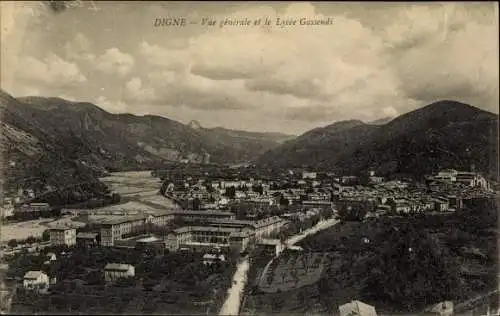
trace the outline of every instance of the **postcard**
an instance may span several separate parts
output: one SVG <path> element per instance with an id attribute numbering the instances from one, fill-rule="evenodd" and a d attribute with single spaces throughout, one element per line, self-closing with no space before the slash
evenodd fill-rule
<path id="1" fill-rule="evenodd" d="M 81 1 L 1 1 L 1 65 L 0 69 L 1 165 L 1 314 L 329 315 L 499 315 L 498 271 L 499 25 L 498 2 L 295 2 Z"/>

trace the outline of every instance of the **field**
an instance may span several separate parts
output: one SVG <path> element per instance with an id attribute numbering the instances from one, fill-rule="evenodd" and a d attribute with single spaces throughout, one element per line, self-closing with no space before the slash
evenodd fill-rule
<path id="1" fill-rule="evenodd" d="M 91 210 L 96 214 L 113 212 L 122 213 L 134 213 L 153 212 L 177 208 L 177 206 L 170 200 L 160 195 L 159 190 L 161 184 L 160 180 L 152 177 L 149 171 L 139 172 L 117 172 L 107 177 L 101 178 L 102 182 L 109 186 L 112 191 L 118 193 L 122 196 L 123 203 Z M 79 227 L 84 224 L 75 217 L 73 219 L 66 217 L 58 220 L 42 219 L 10 224 L 2 226 L 2 230 L 0 236 L 0 241 L 6 242 L 11 239 L 25 239 L 31 236 L 36 237 L 40 237 L 44 231 L 52 225 L 68 223 Z M 102 214 L 106 218 L 116 218 L 116 216 Z M 75 213 L 86 210 L 72 209 L 71 211 Z"/>
<path id="2" fill-rule="evenodd" d="M 280 291 L 288 291 L 310 285 L 318 282 L 324 270 L 324 266 L 330 261 L 327 253 L 292 253 L 287 256 L 281 256 L 275 259 L 267 266 L 259 280 L 259 290 L 263 292 L 272 293 Z"/>
<path id="3" fill-rule="evenodd" d="M 65 217 L 57 220 L 53 219 L 42 219 L 23 222 L 15 223 L 7 225 L 3 225 L 1 228 L 1 232 L 0 237 L 1 242 L 6 242 L 12 239 L 16 239 L 20 240 L 25 239 L 31 236 L 36 237 L 41 237 L 42 233 L 47 229 L 56 225 L 61 225 L 66 223 L 70 223 L 76 226 L 82 226 L 84 223 L 73 221 L 71 217 Z"/>
<path id="4" fill-rule="evenodd" d="M 138 172 L 120 172 L 114 173 L 110 176 L 99 179 L 108 186 L 112 192 L 118 193 L 126 203 L 113 206 L 110 206 L 111 209 L 118 209 L 131 210 L 141 212 L 148 211 L 172 209 L 179 207 L 175 203 L 159 194 L 161 182 L 158 178 L 153 178 L 150 172 L 146 171 L 142 171 Z"/>
<path id="5" fill-rule="evenodd" d="M 138 172 L 117 172 L 110 175 L 110 176 L 99 179 L 110 188 L 114 192 L 118 193 L 123 197 L 146 196 L 156 194 L 161 186 L 161 182 L 160 179 L 152 177 L 150 171 L 142 171 Z"/>

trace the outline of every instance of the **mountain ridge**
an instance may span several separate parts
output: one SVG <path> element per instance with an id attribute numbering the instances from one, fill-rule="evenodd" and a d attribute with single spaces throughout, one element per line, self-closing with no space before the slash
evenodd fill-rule
<path id="1" fill-rule="evenodd" d="M 267 137 L 261 133 L 258 137 L 238 131 L 203 129 L 194 129 L 186 125 L 166 117 L 153 115 L 113 114 L 89 102 L 69 101 L 61 98 L 29 97 L 16 98 L 0 89 L 0 104 L 3 116 L 4 157 L 9 157 L 3 167 L 7 169 L 9 163 L 15 164 L 16 145 L 26 152 L 34 152 L 34 145 L 38 151 L 48 152 L 40 148 L 47 146 L 57 153 L 64 153 L 64 147 L 72 147 L 70 157 L 64 154 L 62 160 L 68 160 L 60 167 L 84 163 L 92 169 L 103 171 L 134 170 L 152 169 L 167 163 L 185 161 L 200 163 L 212 162 L 219 163 L 230 163 L 254 160 L 259 154 L 273 147 L 278 146 L 279 142 L 273 139 L 274 135 Z M 21 160 L 33 160 L 23 155 Z"/>
<path id="2" fill-rule="evenodd" d="M 467 169 L 473 164 L 484 172 L 495 174 L 498 169 L 498 149 L 496 145 L 498 138 L 498 115 L 480 109 L 464 103 L 448 100 L 441 100 L 401 115 L 384 124 L 378 125 L 367 124 L 360 121 L 353 120 L 337 122 L 324 127 L 311 130 L 284 144 L 265 153 L 257 160 L 256 164 L 283 168 L 288 167 L 307 166 L 334 170 L 339 173 L 358 174 L 373 169 L 384 175 L 399 173 L 419 176 L 425 172 L 432 172 L 440 168 L 451 167 Z"/>

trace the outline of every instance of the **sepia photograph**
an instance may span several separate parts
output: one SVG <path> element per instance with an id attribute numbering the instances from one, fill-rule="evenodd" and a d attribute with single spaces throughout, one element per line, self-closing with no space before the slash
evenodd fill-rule
<path id="1" fill-rule="evenodd" d="M 0 1 L 0 122 L 0 315 L 139 315 L 430 316 L 500 316 L 499 223 L 499 2 L 435 2 L 153 1 Z"/>

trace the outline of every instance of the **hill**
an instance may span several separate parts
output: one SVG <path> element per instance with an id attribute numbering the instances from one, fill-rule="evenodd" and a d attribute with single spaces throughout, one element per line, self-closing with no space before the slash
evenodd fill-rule
<path id="1" fill-rule="evenodd" d="M 2 129 L 0 135 L 0 141 L 2 177 L 2 186 L 5 191 L 30 188 L 36 191 L 46 191 L 46 186 L 64 186 L 83 183 L 93 183 L 92 187 L 100 191 L 104 190 L 98 182 L 97 177 L 105 172 L 99 165 L 87 163 L 83 160 L 74 158 L 88 155 L 88 149 L 81 140 L 73 134 L 67 134 L 58 139 L 34 120 L 29 120 L 22 104 L 16 99 L 5 93 L 0 92 L 0 103 L 2 114 Z"/>
<path id="2" fill-rule="evenodd" d="M 283 167 L 311 166 L 327 169 L 346 174 L 359 174 L 370 169 L 384 175 L 393 174 L 419 175 L 445 168 L 469 169 L 471 165 L 475 165 L 475 169 L 495 176 L 497 167 L 498 116 L 463 103 L 452 101 L 439 101 L 400 116 L 382 125 L 366 124 L 360 121 L 348 121 L 338 122 L 323 128 L 314 129 L 265 153 L 258 160 L 259 164 Z"/>
<path id="3" fill-rule="evenodd" d="M 27 163 L 42 166 L 50 172 L 39 175 L 40 178 L 47 177 L 56 170 L 60 170 L 59 174 L 76 169 L 75 165 L 98 174 L 108 171 L 152 169 L 165 163 L 186 160 L 196 163 L 210 162 L 221 163 L 229 163 L 253 160 L 262 153 L 279 145 L 279 140 L 286 136 L 280 135 L 226 130 L 221 128 L 209 129 L 202 128 L 197 122 L 188 125 L 163 117 L 150 115 L 140 116 L 128 114 L 111 114 L 91 103 L 85 102 L 73 102 L 59 98 L 31 97 L 14 98 L 4 91 L 0 91 L 0 98 L 3 115 L 2 146 L 5 170 L 11 165 L 23 166 Z M 19 167 L 17 171 L 10 170 L 6 175 L 13 179 L 22 176 L 33 176 L 29 170 L 20 171 L 25 167 Z"/>

